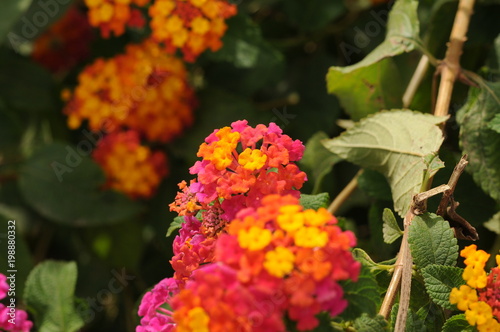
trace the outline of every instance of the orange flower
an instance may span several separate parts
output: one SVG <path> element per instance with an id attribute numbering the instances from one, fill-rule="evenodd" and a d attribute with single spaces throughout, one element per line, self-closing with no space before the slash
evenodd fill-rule
<path id="1" fill-rule="evenodd" d="M 192 121 L 192 109 L 195 103 L 193 89 L 187 84 L 187 72 L 182 61 L 174 57 L 164 54 L 154 42 L 148 41 L 137 45 L 128 45 L 125 54 L 119 55 L 108 60 L 98 59 L 81 73 L 78 78 L 79 84 L 75 90 L 73 97 L 66 107 L 65 112 L 68 116 L 68 126 L 73 129 L 78 128 L 83 120 L 88 120 L 88 124 L 91 129 L 112 132 L 116 131 L 123 127 L 135 130 L 151 141 L 168 142 L 181 133 Z"/>
<path id="2" fill-rule="evenodd" d="M 103 169 L 107 178 L 107 186 L 122 192 L 133 198 L 146 198 L 151 197 L 162 179 L 167 175 L 166 156 L 159 151 L 153 152 L 147 147 L 140 144 L 139 135 L 133 131 L 128 131 L 108 135 L 99 143 L 96 149 L 93 153 L 93 157 L 96 161 Z"/>
<path id="3" fill-rule="evenodd" d="M 168 52 L 173 53 L 178 49 L 182 50 L 185 60 L 191 62 L 195 60 L 199 55 L 207 49 L 217 51 L 222 45 L 221 38 L 224 34 L 227 28 L 224 20 L 235 15 L 237 10 L 235 5 L 231 4 L 224 0 L 156 0 L 153 5 L 149 8 L 149 14 L 152 18 L 151 22 L 152 36 L 154 40 L 164 43 Z"/>
<path id="4" fill-rule="evenodd" d="M 138 9 L 129 7 L 133 4 L 139 7 L 142 7 L 149 3 L 149 0 L 84 0 L 89 9 L 88 16 L 90 24 L 95 27 L 99 27 L 101 31 L 101 35 L 105 38 L 109 38 L 112 32 L 115 36 L 119 36 L 123 34 L 125 30 L 125 26 L 138 27 L 144 27 L 145 21 Z"/>

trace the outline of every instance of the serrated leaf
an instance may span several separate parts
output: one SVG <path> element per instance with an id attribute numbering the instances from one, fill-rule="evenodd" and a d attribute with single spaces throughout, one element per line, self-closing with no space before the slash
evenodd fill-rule
<path id="1" fill-rule="evenodd" d="M 325 147 L 334 153 L 347 160 L 362 167 L 375 170 L 383 174 L 387 179 L 391 187 L 395 210 L 400 216 L 404 215 L 410 206 L 412 196 L 420 191 L 422 185 L 424 172 L 428 166 L 424 159 L 430 154 L 436 154 L 443 140 L 442 132 L 436 125 L 445 121 L 447 117 L 438 117 L 408 110 L 394 110 L 392 111 L 384 111 L 364 119 L 338 137 L 324 142 Z"/>
<path id="2" fill-rule="evenodd" d="M 488 221 L 483 224 L 484 227 L 493 232 L 500 235 L 500 212 L 498 212 Z"/>
<path id="3" fill-rule="evenodd" d="M 19 188 L 26 201 L 40 214 L 56 222 L 78 226 L 102 225 L 125 220 L 138 214 L 142 209 L 139 203 L 130 200 L 122 194 L 115 191 L 100 189 L 106 180 L 100 167 L 89 158 L 78 153 L 76 148 L 62 143 L 55 143 L 42 147 L 26 161 L 20 171 Z"/>
<path id="4" fill-rule="evenodd" d="M 385 59 L 414 49 L 414 45 L 410 40 L 417 38 L 419 34 L 419 24 L 417 12 L 418 2 L 413 0 L 398 0 L 389 14 L 387 25 L 387 32 L 385 40 L 359 63 L 345 67 L 331 67 L 327 75 L 327 82 L 328 92 L 336 94 L 345 110 L 354 120 L 358 120 L 369 114 L 374 113 L 382 109 L 401 107 L 401 97 L 403 92 L 401 85 L 396 83 L 402 81 L 391 59 Z M 344 49 L 344 55 L 349 56 Z"/>
<path id="5" fill-rule="evenodd" d="M 374 317 L 377 313 L 377 309 L 381 301 L 377 283 L 373 275 L 368 268 L 362 267 L 357 283 L 349 280 L 340 283 L 344 291 L 344 297 L 348 302 L 348 306 L 339 316 L 345 320 L 353 320 L 364 313 Z"/>
<path id="6" fill-rule="evenodd" d="M 431 264 L 447 265 L 454 266 L 458 257 L 458 249 L 457 240 L 454 236 L 453 230 L 450 227 L 449 223 L 440 216 L 429 212 L 414 217 L 412 223 L 409 228 L 409 236 L 408 240 L 414 261 L 418 268 L 421 269 Z"/>
<path id="7" fill-rule="evenodd" d="M 401 236 L 402 236 L 403 232 L 400 228 L 394 215 L 390 209 L 385 208 L 383 212 L 382 218 L 384 222 L 383 227 L 383 232 L 384 242 L 389 244 L 392 243 Z"/>
<path id="8" fill-rule="evenodd" d="M 311 137 L 306 143 L 303 157 L 299 162 L 301 166 L 305 166 L 308 176 L 308 180 L 314 183 L 313 193 L 317 193 L 319 189 L 324 176 L 331 172 L 333 165 L 342 159 L 325 148 L 321 142 L 323 140 L 328 138 L 327 134 L 323 132 L 318 132 Z"/>
<path id="9" fill-rule="evenodd" d="M 174 231 L 181 228 L 183 223 L 185 221 L 183 216 L 176 216 L 170 224 L 166 234 L 166 237 L 170 237 Z"/>
<path id="10" fill-rule="evenodd" d="M 406 323 L 405 332 L 419 332 L 424 331 L 424 321 L 411 309 L 409 309 L 407 315 L 407 319 Z M 399 303 L 397 303 L 392 307 L 390 316 L 392 329 L 394 330 L 394 328 L 399 308 Z"/>
<path id="11" fill-rule="evenodd" d="M 366 314 L 362 314 L 362 316 L 358 317 L 354 322 L 354 327 L 356 331 L 365 332 L 378 332 L 387 331 L 387 322 L 382 316 L 378 315 L 374 317 L 370 317 L 370 316 Z"/>
<path id="12" fill-rule="evenodd" d="M 376 171 L 365 169 L 357 179 L 358 187 L 368 195 L 373 198 L 380 200 L 392 201 L 392 197 L 391 190 L 386 178 L 380 173 Z"/>
<path id="13" fill-rule="evenodd" d="M 421 272 L 423 277 L 427 292 L 433 301 L 435 303 L 446 309 L 452 310 L 457 308 L 449 302 L 450 291 L 455 287 L 458 288 L 465 283 L 462 277 L 463 269 L 450 266 L 431 264 L 422 269 Z"/>
<path id="14" fill-rule="evenodd" d="M 481 187 L 486 192 L 496 200 L 500 200 L 500 169 L 498 166 L 500 163 L 500 134 L 489 127 L 489 123 L 500 111 L 500 83 L 488 83 L 488 89 L 471 88 L 468 97 L 466 104 L 457 112 L 457 121 L 460 125 L 460 143 L 464 152 L 468 155 L 469 166 L 466 169 L 472 173 L 474 179 Z"/>
<path id="15" fill-rule="evenodd" d="M 435 304 L 431 302 L 428 304 L 422 307 L 415 313 L 424 324 L 424 331 L 439 331 L 442 326 L 443 326 L 445 318 L 444 317 L 444 313 L 442 309 Z"/>
<path id="16" fill-rule="evenodd" d="M 472 332 L 477 331 L 475 327 L 470 325 L 466 319 L 464 314 L 458 314 L 460 315 L 455 315 L 449 318 L 445 323 L 441 331 L 444 332 L 455 332 L 459 331 L 464 332 Z"/>
<path id="17" fill-rule="evenodd" d="M 327 193 L 321 193 L 315 195 L 301 194 L 300 199 L 300 203 L 303 207 L 305 209 L 312 209 L 316 210 L 323 207 L 324 208 L 328 207 L 329 201 L 330 201 L 329 194 Z"/>
<path id="18" fill-rule="evenodd" d="M 32 270 L 26 282 L 24 296 L 24 300 L 31 310 L 35 315 L 35 322 L 40 332 L 61 332 L 59 331 L 71 332 L 79 330 L 84 324 L 83 320 L 76 311 L 74 305 L 74 293 L 77 276 L 77 267 L 75 262 L 59 262 L 50 260 L 39 264 Z"/>

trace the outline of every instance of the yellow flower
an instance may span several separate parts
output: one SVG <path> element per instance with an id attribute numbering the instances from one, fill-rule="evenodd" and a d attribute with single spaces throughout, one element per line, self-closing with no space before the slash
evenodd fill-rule
<path id="1" fill-rule="evenodd" d="M 469 305 L 469 310 L 465 311 L 466 318 L 470 325 L 480 325 L 484 324 L 493 317 L 492 310 L 490 306 L 484 302 L 476 302 Z"/>
<path id="2" fill-rule="evenodd" d="M 278 246 L 275 250 L 268 251 L 265 256 L 265 260 L 263 264 L 265 268 L 271 275 L 281 278 L 290 273 L 293 269 L 295 256 L 290 250 L 282 246 Z"/>
<path id="3" fill-rule="evenodd" d="M 261 168 L 264 166 L 267 159 L 267 155 L 263 154 L 261 150 L 255 149 L 246 148 L 240 155 L 239 153 L 238 163 L 243 166 L 243 168 L 253 171 Z"/>
<path id="4" fill-rule="evenodd" d="M 458 309 L 462 311 L 468 310 L 470 303 L 474 303 L 478 301 L 478 297 L 475 289 L 473 289 L 466 285 L 462 285 L 459 289 L 453 288 L 450 294 L 450 304 L 457 304 Z"/>
<path id="5" fill-rule="evenodd" d="M 306 248 L 323 247 L 327 244 L 328 240 L 328 235 L 325 231 L 321 231 L 316 227 L 303 227 L 296 232 L 294 236 L 294 241 L 297 246 Z"/>
<path id="6" fill-rule="evenodd" d="M 268 229 L 264 229 L 254 226 L 253 226 L 248 230 L 240 230 L 238 233 L 238 241 L 241 247 L 248 249 L 252 251 L 260 250 L 264 248 L 271 242 L 272 238 L 272 234 Z"/>

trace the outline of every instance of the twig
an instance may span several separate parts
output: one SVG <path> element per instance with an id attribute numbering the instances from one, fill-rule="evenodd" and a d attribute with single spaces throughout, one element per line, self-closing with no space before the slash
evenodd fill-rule
<path id="1" fill-rule="evenodd" d="M 466 36 L 475 0 L 460 0 L 457 12 L 451 33 L 448 47 L 445 58 L 442 64 L 441 80 L 438 93 L 436 104 L 434 111 L 434 115 L 439 116 L 446 116 L 449 111 L 449 106 L 453 89 L 454 83 L 460 71 L 460 64 L 459 62 Z"/>
<path id="2" fill-rule="evenodd" d="M 328 210 L 331 214 L 335 214 L 342 205 L 347 199 L 354 191 L 357 187 L 358 183 L 357 180 L 359 176 L 364 172 L 361 168 L 351 180 L 336 197 L 332 202 L 328 208 Z"/>
<path id="3" fill-rule="evenodd" d="M 429 67 L 429 60 L 428 56 L 424 54 L 421 58 L 418 65 L 402 98 L 404 108 L 408 108 L 410 105 L 418 88 L 422 81 Z"/>
<path id="4" fill-rule="evenodd" d="M 401 287 L 399 305 L 394 331 L 396 332 L 405 331 L 410 299 L 411 287 L 412 271 L 413 261 L 408 242 L 409 227 L 415 215 L 413 213 L 413 208 L 410 208 L 404 219 L 404 232 L 400 254 L 402 258 L 401 277 Z"/>
<path id="5" fill-rule="evenodd" d="M 443 215 L 450 203 L 450 199 L 453 194 L 457 184 L 459 178 L 463 172 L 468 163 L 467 159 L 467 155 L 463 155 L 459 162 L 455 167 L 452 173 L 448 182 L 449 190 L 445 191 L 438 207 L 436 214 Z"/>

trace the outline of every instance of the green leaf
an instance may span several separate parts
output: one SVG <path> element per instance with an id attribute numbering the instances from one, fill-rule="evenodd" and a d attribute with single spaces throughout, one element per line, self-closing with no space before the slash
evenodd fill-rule
<path id="1" fill-rule="evenodd" d="M 323 0 L 311 0 L 307 1 L 297 0 L 284 1 L 284 10 L 290 20 L 298 25 L 300 29 L 308 31 L 320 29 L 327 25 L 328 23 L 337 18 L 346 12 L 346 8 L 343 2 L 339 1 L 324 2 Z"/>
<path id="2" fill-rule="evenodd" d="M 442 132 L 436 125 L 445 121 L 447 117 L 438 117 L 408 110 L 394 110 L 392 111 L 384 111 L 364 119 L 338 137 L 324 142 L 325 147 L 334 153 L 347 160 L 362 167 L 375 170 L 383 174 L 387 179 L 391 187 L 395 210 L 400 216 L 404 215 L 410 206 L 412 197 L 421 190 L 424 172 L 428 167 L 425 158 L 430 154 L 436 154 L 443 140 Z"/>
<path id="3" fill-rule="evenodd" d="M 441 217 L 435 214 L 428 212 L 418 216 L 415 216 L 409 228 L 409 236 L 408 240 L 414 261 L 418 268 L 421 269 L 431 264 L 448 265 L 454 266 L 458 257 L 458 248 L 457 241 L 451 228 L 448 222 Z"/>
<path id="4" fill-rule="evenodd" d="M 348 303 L 348 307 L 339 316 L 345 320 L 353 320 L 364 313 L 370 316 L 375 316 L 377 313 L 377 309 L 381 301 L 377 283 L 374 276 L 370 270 L 363 266 L 357 282 L 350 281 L 350 280 L 339 282 L 344 290 L 344 296 Z"/>
<path id="5" fill-rule="evenodd" d="M 500 235 L 500 212 L 498 212 L 488 221 L 483 224 L 484 227 L 491 231 L 496 233 L 496 234 Z"/>
<path id="6" fill-rule="evenodd" d="M 77 278 L 77 266 L 75 262 L 59 262 L 50 260 L 39 264 L 33 269 L 28 277 L 25 288 L 24 299 L 29 308 L 35 315 L 35 322 L 40 332 L 58 332 L 62 331 L 71 332 L 79 330 L 84 324 L 82 319 L 75 310 L 73 297 Z"/>
<path id="7" fill-rule="evenodd" d="M 362 316 L 358 317 L 354 322 L 354 327 L 356 331 L 371 332 L 378 332 L 387 331 L 387 322 L 380 314 L 374 317 L 370 317 L 370 316 L 366 314 L 362 314 Z"/>
<path id="8" fill-rule="evenodd" d="M 500 133 L 500 114 L 496 114 L 492 120 L 488 123 L 488 127 L 493 130 L 497 132 L 498 133 Z"/>
<path id="9" fill-rule="evenodd" d="M 320 186 L 325 175 L 326 175 L 331 171 L 334 164 L 342 159 L 328 150 L 322 145 L 321 141 L 329 138 L 327 134 L 323 132 L 318 132 L 311 137 L 306 143 L 303 157 L 299 162 L 302 167 L 303 165 L 308 176 L 308 180 L 314 182 L 314 188 L 312 192 L 316 193 L 320 190 Z"/>
<path id="10" fill-rule="evenodd" d="M 424 322 L 415 312 L 414 310 L 410 309 L 409 308 L 407 315 L 407 319 L 406 323 L 405 332 L 418 332 L 425 331 L 424 328 L 425 323 Z M 392 307 L 390 316 L 391 324 L 393 331 L 395 325 L 398 312 L 399 308 L 399 303 L 397 303 Z"/>
<path id="11" fill-rule="evenodd" d="M 183 216 L 176 216 L 170 224 L 166 234 L 166 237 L 170 237 L 174 231 L 181 228 L 183 223 L 185 221 Z"/>
<path id="12" fill-rule="evenodd" d="M 409 41 L 418 38 L 419 32 L 419 25 L 417 11 L 418 2 L 413 0 L 399 0 L 394 5 L 389 15 L 387 26 L 387 32 L 385 40 L 359 63 L 345 67 L 331 67 L 327 75 L 327 82 L 328 92 L 337 95 L 343 107 L 353 120 L 357 120 L 383 109 L 402 107 L 401 97 L 403 92 L 399 75 L 392 60 L 386 58 L 395 56 L 414 49 L 414 44 Z"/>
<path id="13" fill-rule="evenodd" d="M 2 9 L 0 12 L 0 45 L 4 42 L 5 38 L 12 27 L 25 11 L 27 10 L 31 3 L 31 0 L 2 0 Z"/>
<path id="14" fill-rule="evenodd" d="M 390 209 L 385 208 L 383 212 L 383 216 L 382 217 L 384 222 L 383 227 L 383 232 L 384 242 L 389 244 L 392 243 L 401 236 L 402 236 L 403 232 L 400 228 L 398 224 L 394 215 Z"/>
<path id="15" fill-rule="evenodd" d="M 369 169 L 365 169 L 358 178 L 358 187 L 368 195 L 373 198 L 383 200 L 392 201 L 391 189 L 385 177 L 381 173 Z"/>
<path id="16" fill-rule="evenodd" d="M 457 121 L 460 125 L 460 142 L 464 153 L 468 154 L 469 165 L 466 169 L 471 172 L 475 181 L 480 185 L 483 190 L 496 200 L 500 200 L 500 169 L 498 166 L 500 163 L 500 134 L 489 127 L 489 123 L 500 111 L 500 83 L 488 83 L 488 89 L 471 88 L 469 92 L 467 103 L 457 112 Z"/>
<path id="17" fill-rule="evenodd" d="M 435 303 L 446 309 L 453 310 L 457 308 L 449 302 L 449 298 L 452 288 L 458 288 L 465 283 L 462 277 L 463 269 L 450 266 L 431 264 L 422 269 L 421 272 L 423 277 L 427 292 L 433 301 Z"/>
<path id="18" fill-rule="evenodd" d="M 0 100 L 2 100 L 6 108 L 33 113 L 44 112 L 49 112 L 57 108 L 55 88 L 51 74 L 44 68 L 27 59 L 21 57 L 7 52 L 0 52 Z"/>
<path id="19" fill-rule="evenodd" d="M 285 65 L 283 54 L 266 41 L 262 36 L 259 24 L 254 23 L 252 19 L 240 12 L 239 14 L 227 20 L 228 27 L 227 31 L 222 39 L 223 47 L 216 52 L 205 52 L 206 58 L 215 62 L 211 66 L 207 68 L 206 75 L 207 79 L 227 88 L 227 89 L 249 95 L 260 88 L 269 84 L 277 82 L 284 72 Z"/>
<path id="20" fill-rule="evenodd" d="M 445 323 L 441 331 L 444 332 L 455 332 L 459 331 L 464 332 L 473 332 L 477 331 L 475 327 L 470 325 L 466 319 L 464 314 L 458 314 L 460 315 L 455 315 L 449 318 Z"/>
<path id="21" fill-rule="evenodd" d="M 114 191 L 101 189 L 105 179 L 104 175 L 99 166 L 83 154 L 81 149 L 59 143 L 55 143 L 41 148 L 26 161 L 20 171 L 19 188 L 26 201 L 40 214 L 57 222 L 77 226 L 85 226 L 107 224 L 122 221 L 138 214 L 142 209 L 138 203 L 132 201 L 120 193 Z"/>
<path id="22" fill-rule="evenodd" d="M 315 195 L 301 194 L 300 199 L 300 203 L 303 207 L 305 209 L 312 209 L 316 210 L 320 208 L 327 208 L 330 200 L 329 195 L 328 193 L 321 193 Z"/>
<path id="23" fill-rule="evenodd" d="M 443 310 L 435 304 L 430 301 L 427 305 L 423 306 L 418 310 L 416 314 L 420 321 L 422 321 L 424 325 L 423 331 L 439 331 L 443 325 L 445 319 Z"/>

